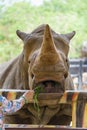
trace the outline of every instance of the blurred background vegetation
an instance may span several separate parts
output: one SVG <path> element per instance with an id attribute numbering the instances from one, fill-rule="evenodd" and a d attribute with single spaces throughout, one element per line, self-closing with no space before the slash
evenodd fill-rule
<path id="1" fill-rule="evenodd" d="M 17 37 L 16 32 L 17 28 L 18 29 L 22 31 L 29 32 L 29 33 L 38 26 L 42 24 L 48 23 L 51 27 L 51 28 L 57 32 L 61 33 L 63 33 L 61 34 L 70 32 L 74 30 L 76 31 L 76 35 L 75 36 L 72 40 L 70 45 L 70 49 L 69 58 L 76 58 L 80 57 L 82 43 L 87 40 L 87 0 L 42 0 L 44 1 L 36 0 L 12 0 L 0 0 L 0 63 L 1 63 L 8 60 L 13 58 L 19 54 L 22 50 L 23 45 L 21 40 Z M 36 2 L 36 4 L 35 4 L 31 2 Z M 37 2 L 42 2 L 41 4 Z"/>

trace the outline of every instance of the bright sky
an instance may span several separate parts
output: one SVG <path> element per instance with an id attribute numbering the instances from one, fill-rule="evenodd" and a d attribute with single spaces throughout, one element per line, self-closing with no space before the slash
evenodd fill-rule
<path id="1" fill-rule="evenodd" d="M 23 1 L 27 1 L 31 3 L 33 5 L 38 6 L 43 4 L 43 1 L 51 1 L 49 0 L 2 0 L 1 2 L 0 0 L 0 4 L 4 4 L 4 5 L 8 6 L 16 2 Z"/>

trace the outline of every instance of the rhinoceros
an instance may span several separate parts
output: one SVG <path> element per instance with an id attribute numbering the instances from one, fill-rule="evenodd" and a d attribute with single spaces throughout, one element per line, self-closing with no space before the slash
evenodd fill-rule
<path id="1" fill-rule="evenodd" d="M 48 24 L 44 24 L 46 25 L 41 25 L 29 34 L 18 30 L 16 32 L 19 38 L 23 41 L 24 45 L 22 53 L 14 59 L 5 63 L 0 66 L 0 87 L 4 89 L 20 89 L 24 90 L 35 89 L 36 86 L 42 86 L 44 90 L 44 93 L 54 93 L 64 93 L 65 90 L 70 90 L 74 89 L 72 80 L 69 71 L 69 64 L 68 60 L 69 46 L 70 41 L 75 34 L 75 31 L 65 34 L 59 34 L 52 30 Z M 57 125 L 55 124 L 62 125 L 67 125 L 70 123 L 71 119 L 71 106 L 68 105 L 68 109 L 67 110 L 67 105 L 61 105 L 61 106 L 57 104 L 51 105 L 46 105 L 40 106 L 40 110 L 39 117 L 36 109 L 35 109 L 33 104 L 28 104 L 28 105 L 16 113 L 17 114 L 10 115 L 5 118 L 5 122 L 7 123 L 11 123 L 32 124 L 48 124 Z"/>

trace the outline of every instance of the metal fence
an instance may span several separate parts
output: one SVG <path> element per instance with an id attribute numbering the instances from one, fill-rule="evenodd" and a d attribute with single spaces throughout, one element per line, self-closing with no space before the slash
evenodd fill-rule
<path id="1" fill-rule="evenodd" d="M 78 78 L 78 82 L 77 85 L 78 83 L 78 88 L 79 90 L 82 89 L 82 85 L 85 84 L 87 84 L 86 80 L 84 83 L 82 79 L 83 79 L 83 75 L 81 75 L 85 72 L 87 72 L 87 59 L 70 59 L 69 62 L 70 62 L 70 66 L 69 70 L 72 77 L 73 78 L 77 77 Z"/>

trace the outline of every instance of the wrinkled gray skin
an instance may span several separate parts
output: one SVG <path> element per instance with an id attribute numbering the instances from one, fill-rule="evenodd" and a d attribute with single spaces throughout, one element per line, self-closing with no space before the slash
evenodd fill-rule
<path id="1" fill-rule="evenodd" d="M 37 86 L 39 85 L 44 88 L 44 93 L 62 93 L 66 90 L 69 90 L 74 89 L 72 81 L 69 72 L 68 56 L 69 48 L 69 43 L 72 38 L 75 34 L 75 32 L 70 33 L 66 34 L 58 34 L 52 30 L 50 29 L 49 25 L 41 25 L 30 34 L 27 34 L 18 30 L 17 35 L 21 38 L 24 43 L 24 47 L 22 53 L 14 59 L 0 66 L 0 87 L 6 89 L 33 89 Z M 46 105 L 40 106 L 40 115 L 38 118 L 38 113 L 33 104 L 28 104 L 23 107 L 23 108 L 13 115 L 5 117 L 5 123 L 10 123 L 31 124 L 49 124 L 54 125 L 58 124 L 67 125 L 70 123 L 71 119 L 71 106 L 63 105 Z"/>

